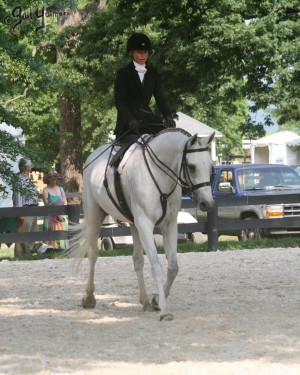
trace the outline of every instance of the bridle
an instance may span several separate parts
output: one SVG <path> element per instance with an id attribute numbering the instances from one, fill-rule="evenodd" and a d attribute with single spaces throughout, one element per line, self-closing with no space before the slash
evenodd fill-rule
<path id="1" fill-rule="evenodd" d="M 183 174 L 183 180 L 180 176 L 179 179 L 181 186 L 189 191 L 191 196 L 192 196 L 194 191 L 202 187 L 211 186 L 211 180 L 197 184 L 193 184 L 188 171 L 187 154 L 190 153 L 199 152 L 203 152 L 208 151 L 208 147 L 193 149 L 188 150 L 187 148 L 189 140 L 186 143 L 184 148 L 180 171 L 181 171 L 180 175 Z"/>
<path id="2" fill-rule="evenodd" d="M 194 191 L 199 188 L 209 186 L 211 186 L 211 181 L 207 181 L 197 184 L 193 184 L 188 169 L 187 154 L 197 152 L 203 152 L 208 151 L 208 147 L 199 148 L 195 149 L 187 149 L 190 139 L 188 139 L 185 145 L 178 175 L 163 162 L 158 158 L 149 145 L 149 139 L 142 142 L 143 148 L 143 157 L 149 173 L 156 187 L 160 194 L 160 199 L 162 207 L 162 215 L 156 224 L 157 226 L 164 218 L 166 213 L 167 205 L 167 200 L 172 194 L 175 190 L 178 184 L 184 189 L 185 189 L 192 198 L 194 197 Z M 172 179 L 175 183 L 170 192 L 168 193 L 163 193 L 155 178 L 148 162 L 146 154 L 147 154 L 157 167 Z"/>

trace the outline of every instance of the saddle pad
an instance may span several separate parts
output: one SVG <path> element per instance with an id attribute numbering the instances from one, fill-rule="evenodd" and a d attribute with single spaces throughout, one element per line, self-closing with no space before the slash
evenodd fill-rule
<path id="1" fill-rule="evenodd" d="M 144 134 L 134 143 L 131 145 L 125 153 L 117 169 L 118 173 L 121 174 L 124 167 L 129 158 L 135 149 L 149 138 L 152 135 L 146 134 Z"/>

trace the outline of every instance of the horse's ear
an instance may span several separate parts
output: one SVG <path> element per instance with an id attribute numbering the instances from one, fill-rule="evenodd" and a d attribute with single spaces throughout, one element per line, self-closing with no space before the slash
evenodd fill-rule
<path id="1" fill-rule="evenodd" d="M 207 144 L 210 144 L 212 141 L 215 135 L 215 132 L 213 132 L 208 138 Z"/>
<path id="2" fill-rule="evenodd" d="M 215 135 L 215 132 L 212 133 L 212 134 L 206 137 L 200 139 L 203 141 L 204 141 L 207 145 L 211 143 Z M 199 137 L 195 138 L 197 139 Z M 198 135 L 196 134 L 197 137 Z"/>
<path id="3" fill-rule="evenodd" d="M 190 145 L 193 146 L 198 140 L 198 134 L 197 133 L 193 135 L 190 141 Z"/>

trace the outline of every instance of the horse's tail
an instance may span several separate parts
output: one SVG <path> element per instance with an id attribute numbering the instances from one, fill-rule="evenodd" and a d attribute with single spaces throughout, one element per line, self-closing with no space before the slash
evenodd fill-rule
<path id="1" fill-rule="evenodd" d="M 83 220 L 83 221 L 77 224 L 75 223 L 69 223 L 70 244 L 70 248 L 67 252 L 67 256 L 71 258 L 74 258 L 74 267 L 77 272 L 79 268 L 83 258 L 87 255 L 88 249 L 86 237 L 86 223 L 84 219 Z"/>

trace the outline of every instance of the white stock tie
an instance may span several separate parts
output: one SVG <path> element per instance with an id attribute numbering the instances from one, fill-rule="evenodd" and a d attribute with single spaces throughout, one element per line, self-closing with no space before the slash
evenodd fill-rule
<path id="1" fill-rule="evenodd" d="M 137 71 L 141 82 L 143 82 L 144 76 L 147 70 L 147 67 L 146 69 L 145 64 L 141 65 L 142 64 L 138 64 L 135 62 L 134 63 L 136 72 Z"/>

